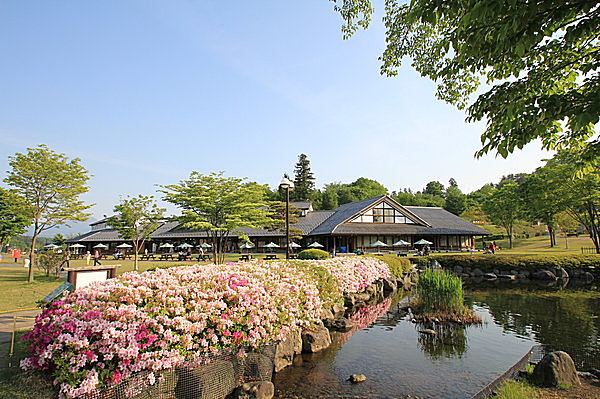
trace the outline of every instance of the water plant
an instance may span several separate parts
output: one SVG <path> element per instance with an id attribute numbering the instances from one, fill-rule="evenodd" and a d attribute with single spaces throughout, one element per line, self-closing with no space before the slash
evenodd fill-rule
<path id="1" fill-rule="evenodd" d="M 425 269 L 419 276 L 416 288 L 416 296 L 418 305 L 421 311 L 425 313 L 436 312 L 454 312 L 463 313 L 465 307 L 463 303 L 463 293 L 462 282 L 460 278 L 448 272 L 441 270 Z"/>

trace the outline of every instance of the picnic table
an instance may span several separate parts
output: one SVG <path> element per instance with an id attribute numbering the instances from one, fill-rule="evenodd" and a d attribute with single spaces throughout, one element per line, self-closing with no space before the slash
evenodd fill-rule
<path id="1" fill-rule="evenodd" d="M 191 255 L 185 254 L 179 254 L 178 257 L 178 261 L 185 261 L 190 260 L 192 259 Z"/>
<path id="2" fill-rule="evenodd" d="M 148 260 L 152 259 L 153 261 L 155 258 L 155 254 L 151 253 L 147 253 L 149 254 L 142 254 L 141 256 L 141 260 Z"/>
<path id="3" fill-rule="evenodd" d="M 197 258 L 198 261 L 210 261 L 210 256 L 206 254 L 199 254 Z"/>
<path id="4" fill-rule="evenodd" d="M 169 253 L 164 253 L 166 254 L 161 254 L 159 260 L 174 260 L 174 258 L 173 254 Z"/>
<path id="5" fill-rule="evenodd" d="M 248 254 L 242 254 L 239 258 L 240 261 L 248 261 L 252 259 L 252 255 Z"/>
<path id="6" fill-rule="evenodd" d="M 277 255 L 273 254 L 267 254 L 264 259 L 267 260 L 274 260 L 278 259 Z"/>

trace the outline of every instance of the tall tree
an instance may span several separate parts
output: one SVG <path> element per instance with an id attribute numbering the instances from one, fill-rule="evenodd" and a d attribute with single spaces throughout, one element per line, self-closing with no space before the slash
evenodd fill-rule
<path id="1" fill-rule="evenodd" d="M 444 188 L 443 184 L 438 181 L 432 181 L 428 183 L 423 191 L 424 194 L 428 194 L 441 197 L 443 198 L 444 196 Z"/>
<path id="2" fill-rule="evenodd" d="M 438 83 L 438 97 L 461 108 L 466 107 L 482 81 L 489 87 L 467 107 L 468 121 L 486 120 L 486 129 L 481 138 L 483 146 L 477 153 L 478 157 L 493 150 L 504 157 L 538 138 L 545 149 L 580 148 L 582 158 L 589 161 L 596 159 L 600 150 L 600 142 L 595 129 L 600 113 L 600 5 L 597 1 L 583 0 L 558 1 L 554 0 L 495 1 L 483 0 L 415 0 L 411 1 L 387 0 L 385 4 L 386 48 L 383 54 L 381 72 L 389 76 L 397 75 L 403 61 L 410 59 L 414 68 L 422 75 Z M 332 0 L 344 19 L 344 37 L 352 35 L 359 27 L 367 27 L 373 12 L 372 0 Z"/>
<path id="3" fill-rule="evenodd" d="M 89 178 L 88 172 L 80 163 L 80 158 L 69 159 L 65 154 L 56 153 L 45 145 L 40 145 L 35 148 L 29 148 L 26 154 L 18 153 L 13 156 L 9 157 L 9 164 L 12 169 L 7 172 L 7 177 L 3 180 L 8 184 L 18 190 L 32 210 L 34 227 L 30 253 L 30 263 L 28 277 L 28 282 L 33 282 L 34 251 L 37 238 L 42 232 L 57 226 L 68 224 L 70 220 L 81 221 L 86 221 L 90 214 L 85 212 L 92 205 L 86 205 L 78 198 L 89 189 L 86 184 Z"/>
<path id="4" fill-rule="evenodd" d="M 183 213 L 178 219 L 184 227 L 194 230 L 207 231 L 212 240 L 215 262 L 223 262 L 225 240 L 233 235 L 243 238 L 248 238 L 239 228 L 263 228 L 272 225 L 273 220 L 270 216 L 271 212 L 265 199 L 267 187 L 251 182 L 247 182 L 243 179 L 223 176 L 222 172 L 205 175 L 193 171 L 187 180 L 183 180 L 179 184 L 162 186 L 165 200 L 181 208 Z"/>
<path id="5" fill-rule="evenodd" d="M 313 194 L 315 190 L 314 177 L 310 167 L 310 162 L 305 154 L 300 154 L 294 169 L 294 189 L 291 194 L 292 200 L 295 201 L 308 201 L 313 199 Z"/>
<path id="6" fill-rule="evenodd" d="M 444 209 L 456 215 L 459 215 L 464 212 L 467 207 L 466 204 L 466 195 L 459 189 L 457 185 L 451 185 L 446 189 L 445 198 L 445 202 Z"/>
<path id="7" fill-rule="evenodd" d="M 484 203 L 484 210 L 489 216 L 492 223 L 504 227 L 509 237 L 509 247 L 513 249 L 513 228 L 515 223 L 520 217 L 522 213 L 522 202 L 519 196 L 518 185 L 515 183 L 507 183 L 496 189 L 488 199 Z"/>
<path id="8" fill-rule="evenodd" d="M 387 194 L 387 189 L 377 181 L 362 177 L 349 184 L 341 186 L 338 195 L 338 199 L 339 205 L 376 197 Z"/>
<path id="9" fill-rule="evenodd" d="M 27 204 L 22 197 L 17 194 L 3 188 L 0 188 L 0 249 L 9 242 L 12 237 L 23 234 L 28 226 L 32 224 L 33 219 L 31 209 Z"/>
<path id="10" fill-rule="evenodd" d="M 58 246 L 62 246 L 64 245 L 66 240 L 65 236 L 61 233 L 58 233 L 53 236 L 52 241 L 53 244 Z"/>
<path id="11" fill-rule="evenodd" d="M 331 210 L 337 208 L 339 204 L 338 194 L 341 187 L 341 183 L 331 183 L 325 185 L 323 192 L 321 196 L 321 200 L 319 209 L 324 210 Z"/>
<path id="12" fill-rule="evenodd" d="M 273 219 L 269 226 L 266 227 L 270 231 L 285 232 L 286 228 L 286 202 L 275 201 L 268 204 L 271 211 L 270 218 Z M 301 239 L 303 234 L 302 230 L 293 227 L 293 224 L 297 223 L 300 216 L 301 212 L 298 208 L 291 204 L 288 206 L 289 224 L 290 224 L 289 231 L 289 236 L 290 240 Z M 286 245 L 290 245 L 289 241 Z"/>
<path id="13" fill-rule="evenodd" d="M 108 218 L 107 223 L 117 230 L 122 238 L 127 240 L 131 240 L 134 248 L 134 270 L 138 271 L 138 256 L 142 251 L 151 234 L 158 228 L 164 216 L 165 209 L 159 207 L 154 200 L 153 196 L 138 195 L 137 197 L 127 197 L 114 207 L 115 216 Z"/>

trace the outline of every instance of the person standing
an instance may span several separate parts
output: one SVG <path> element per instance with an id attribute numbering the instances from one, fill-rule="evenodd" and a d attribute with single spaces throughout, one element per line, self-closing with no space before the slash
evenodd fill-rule
<path id="1" fill-rule="evenodd" d="M 100 255 L 98 250 L 96 249 L 94 252 L 94 266 L 99 265 L 101 265 L 100 259 Z"/>
<path id="2" fill-rule="evenodd" d="M 70 250 L 68 249 L 66 249 L 64 253 L 64 257 L 62 262 L 59 268 L 62 270 L 64 265 L 66 265 L 66 267 L 69 267 L 70 257 Z"/>
<path id="3" fill-rule="evenodd" d="M 86 265 L 90 266 L 89 265 L 91 259 L 91 255 L 90 251 L 87 251 L 85 257 L 86 261 Z"/>
<path id="4" fill-rule="evenodd" d="M 13 248 L 12 254 L 14 261 L 14 263 L 18 263 L 19 257 L 20 259 L 21 251 L 19 249 L 15 248 L 14 250 Z"/>

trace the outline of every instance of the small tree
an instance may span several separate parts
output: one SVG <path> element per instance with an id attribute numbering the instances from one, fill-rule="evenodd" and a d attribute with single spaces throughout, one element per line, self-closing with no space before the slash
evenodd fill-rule
<path id="1" fill-rule="evenodd" d="M 243 179 L 231 177 L 224 177 L 222 172 L 205 175 L 193 171 L 189 178 L 176 185 L 162 186 L 165 200 L 176 205 L 182 209 L 183 215 L 178 218 L 184 227 L 194 230 L 207 231 L 212 239 L 215 262 L 223 262 L 224 257 L 223 250 L 226 239 L 232 235 L 244 238 L 246 236 L 238 229 L 243 228 L 262 228 L 272 225 L 273 220 L 270 216 L 271 212 L 265 199 L 267 187 L 251 182 L 247 182 Z"/>
<path id="2" fill-rule="evenodd" d="M 466 195 L 461 192 L 457 185 L 450 185 L 446 190 L 445 198 L 445 202 L 444 209 L 456 215 L 459 215 L 465 211 L 467 207 L 466 204 Z"/>
<path id="3" fill-rule="evenodd" d="M 65 243 L 66 239 L 63 234 L 59 233 L 58 233 L 53 236 L 52 241 L 53 244 L 59 246 L 63 246 Z"/>
<path id="4" fill-rule="evenodd" d="M 268 228 L 270 231 L 285 232 L 286 224 L 285 226 L 286 216 L 286 206 L 285 202 L 275 201 L 269 204 L 269 207 L 272 212 L 270 216 L 273 220 L 270 223 L 272 224 Z M 302 212 L 291 203 L 289 206 L 289 222 L 290 226 L 289 230 L 289 236 L 290 240 L 298 239 L 302 238 L 303 231 L 290 225 L 294 224 L 298 222 L 298 218 Z M 289 241 L 286 245 L 290 245 Z"/>
<path id="5" fill-rule="evenodd" d="M 12 237 L 23 234 L 28 226 L 32 224 L 33 216 L 30 208 L 21 196 L 6 189 L 0 188 L 0 248 L 4 247 L 5 244 L 9 242 Z"/>
<path id="6" fill-rule="evenodd" d="M 4 181 L 19 191 L 25 201 L 32 209 L 34 228 L 30 251 L 30 261 L 28 281 L 33 282 L 34 251 L 37 238 L 42 232 L 57 226 L 68 224 L 69 220 L 86 221 L 90 214 L 85 212 L 92 205 L 86 205 L 79 199 L 80 195 L 88 191 L 87 182 L 89 178 L 88 172 L 80 163 L 80 159 L 76 158 L 69 160 L 65 154 L 56 153 L 45 145 L 40 145 L 35 148 L 28 148 L 28 153 L 24 154 L 18 153 L 8 158 L 11 169 Z"/>
<path id="7" fill-rule="evenodd" d="M 52 273 L 53 275 L 57 275 L 64 258 L 63 254 L 56 253 L 52 251 L 44 251 L 44 253 L 41 253 L 36 260 L 36 266 L 41 270 L 45 272 L 46 276 L 48 276 Z"/>
<path id="8" fill-rule="evenodd" d="M 522 203 L 518 193 L 518 185 L 515 183 L 506 183 L 497 189 L 484 203 L 484 210 L 489 216 L 492 223 L 504 227 L 509 237 L 509 247 L 513 249 L 513 228 L 515 223 L 520 216 L 522 211 Z"/>
<path id="9" fill-rule="evenodd" d="M 148 196 L 140 195 L 137 197 L 129 197 L 123 200 L 113 208 L 116 215 L 107 220 L 108 224 L 118 231 L 122 238 L 132 241 L 134 249 L 134 270 L 138 271 L 138 255 L 144 247 L 151 233 L 157 229 L 161 221 L 166 210 L 158 207 L 154 200 L 154 196 Z"/>

